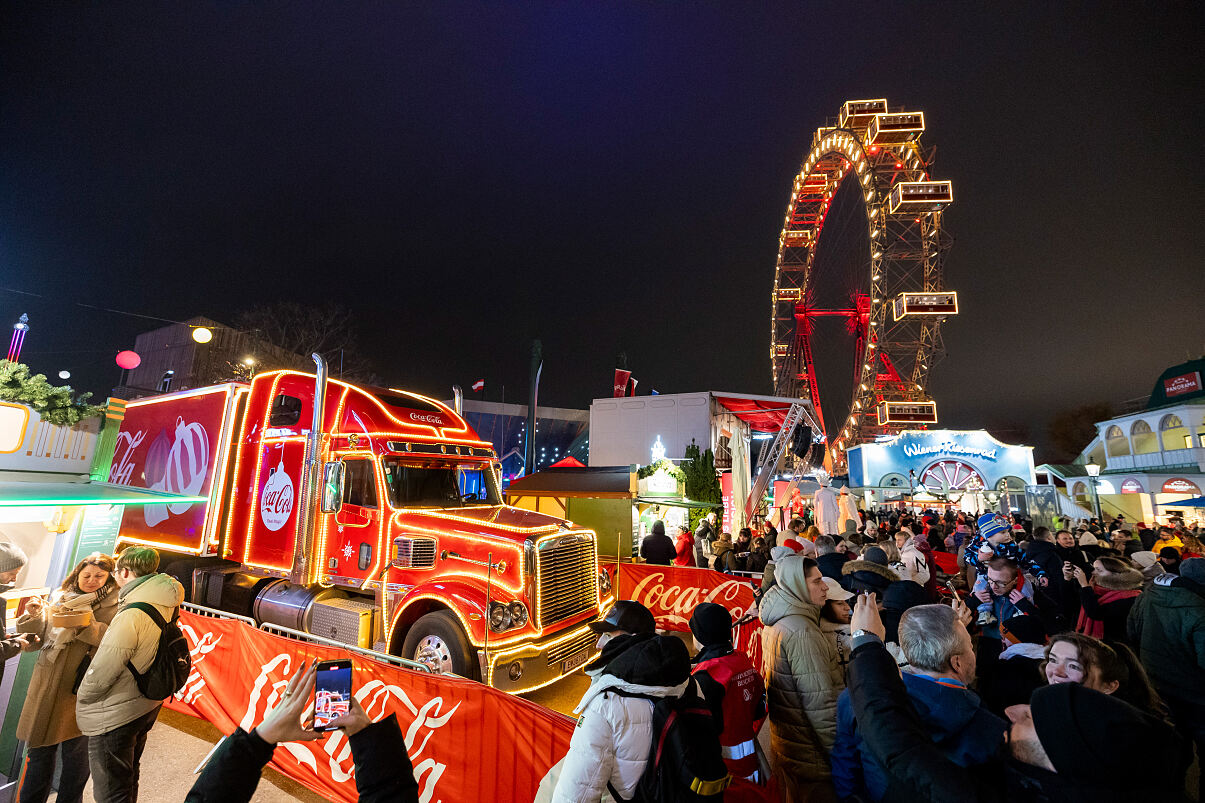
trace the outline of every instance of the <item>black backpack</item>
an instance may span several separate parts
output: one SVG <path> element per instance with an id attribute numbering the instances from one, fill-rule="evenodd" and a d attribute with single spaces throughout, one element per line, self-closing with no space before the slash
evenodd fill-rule
<path id="1" fill-rule="evenodd" d="M 707 703 L 697 691 L 693 680 L 682 696 L 661 698 L 618 692 L 621 696 L 639 697 L 653 701 L 653 735 L 648 762 L 638 784 L 634 800 L 650 803 L 702 803 L 706 801 L 722 801 L 724 791 L 733 781 L 722 756 L 720 737 L 721 729 Z M 612 789 L 612 796 L 619 798 Z"/>
<path id="2" fill-rule="evenodd" d="M 178 607 L 170 622 L 165 621 L 153 604 L 134 602 L 129 604 L 128 608 L 140 610 L 150 617 L 161 630 L 157 651 L 151 664 L 144 673 L 139 673 L 128 660 L 126 666 L 133 676 L 141 694 L 150 700 L 165 700 L 173 695 L 185 685 L 192 668 L 192 660 L 187 641 L 178 626 Z"/>

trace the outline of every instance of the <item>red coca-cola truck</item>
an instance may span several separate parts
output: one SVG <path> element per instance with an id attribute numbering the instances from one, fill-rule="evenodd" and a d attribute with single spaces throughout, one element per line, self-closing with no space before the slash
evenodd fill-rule
<path id="1" fill-rule="evenodd" d="M 136 400 L 128 404 L 115 449 L 110 482 L 205 497 L 209 501 L 126 508 L 117 548 L 137 543 L 159 549 L 162 569 L 182 581 L 191 602 L 339 641 L 402 656 L 515 693 L 546 685 L 584 665 L 597 650 L 588 623 L 598 618 L 601 604 L 595 533 L 562 519 L 503 505 L 497 456 L 454 408 L 416 393 L 359 386 L 327 378 L 320 358 L 316 375 L 293 371 L 263 372 L 248 383 L 230 383 Z"/>

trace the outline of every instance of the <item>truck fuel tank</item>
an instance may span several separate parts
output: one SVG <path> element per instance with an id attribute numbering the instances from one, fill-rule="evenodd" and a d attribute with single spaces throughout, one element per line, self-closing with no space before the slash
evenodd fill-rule
<path id="1" fill-rule="evenodd" d="M 347 597 L 344 593 L 332 588 L 310 587 L 292 584 L 286 580 L 280 579 L 262 589 L 255 600 L 253 607 L 253 615 L 256 620 L 304 632 L 310 632 L 311 621 L 314 602 L 337 597 Z"/>

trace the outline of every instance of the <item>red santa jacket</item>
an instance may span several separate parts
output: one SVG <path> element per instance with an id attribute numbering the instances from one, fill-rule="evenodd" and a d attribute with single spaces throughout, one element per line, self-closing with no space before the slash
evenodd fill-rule
<path id="1" fill-rule="evenodd" d="M 681 531 L 677 537 L 676 542 L 676 556 L 673 563 L 678 566 L 695 566 L 694 547 L 694 537 L 692 533 L 688 531 Z"/>
<path id="2" fill-rule="evenodd" d="M 764 681 L 745 653 L 736 651 L 726 655 L 702 661 L 695 668 L 695 673 L 705 671 L 724 691 L 722 702 L 723 731 L 721 735 L 722 752 L 730 773 L 735 777 L 750 778 L 756 773 L 758 766 L 755 750 L 756 735 L 766 714 Z"/>

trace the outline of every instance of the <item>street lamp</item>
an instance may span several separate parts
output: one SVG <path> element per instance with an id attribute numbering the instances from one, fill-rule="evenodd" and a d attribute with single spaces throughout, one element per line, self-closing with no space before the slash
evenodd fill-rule
<path id="1" fill-rule="evenodd" d="M 909 470 L 909 502 L 908 504 L 910 511 L 914 505 L 913 490 L 915 484 L 916 474 L 915 469 L 911 468 Z"/>
<path id="2" fill-rule="evenodd" d="M 1085 466 L 1090 479 L 1090 485 L 1096 519 L 1099 521 L 1103 520 L 1097 489 L 1097 478 L 1101 471 L 1101 465 L 1091 462 Z"/>

